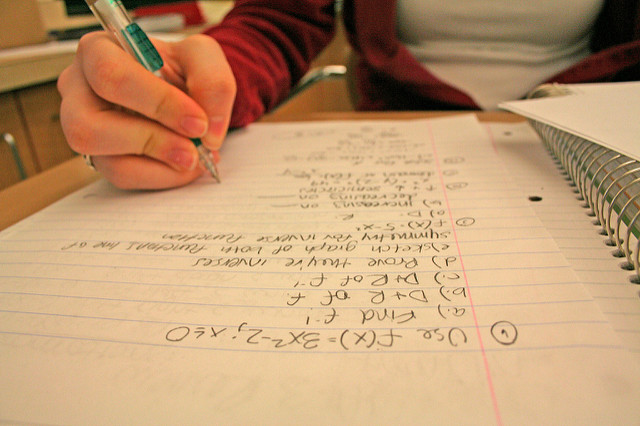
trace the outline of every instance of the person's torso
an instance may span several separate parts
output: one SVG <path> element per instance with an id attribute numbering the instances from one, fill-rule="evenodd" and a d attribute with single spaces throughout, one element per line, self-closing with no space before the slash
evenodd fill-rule
<path id="1" fill-rule="evenodd" d="M 397 33 L 399 39 L 422 65 L 441 80 L 469 94 L 480 107 L 487 109 L 495 108 L 499 101 L 521 97 L 534 86 L 590 55 L 589 45 L 593 26 L 605 0 L 568 0 L 560 2 L 556 0 L 454 0 L 447 2 L 431 0 L 397 0 Z"/>

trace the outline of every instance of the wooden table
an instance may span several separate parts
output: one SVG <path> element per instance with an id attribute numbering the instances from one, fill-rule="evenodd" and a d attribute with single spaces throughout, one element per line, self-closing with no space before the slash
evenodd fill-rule
<path id="1" fill-rule="evenodd" d="M 0 230 L 4 229 L 73 192 L 99 179 L 100 174 L 89 169 L 79 156 L 6 189 L 0 192 Z M 283 114 L 277 113 L 265 116 L 260 122 L 312 121 L 317 120 L 387 119 L 404 119 L 431 118 L 460 113 L 458 112 L 435 112 L 352 112 L 314 113 L 301 115 Z M 505 112 L 477 112 L 478 118 L 482 121 L 492 121 L 511 122 L 524 121 L 521 117 Z"/>

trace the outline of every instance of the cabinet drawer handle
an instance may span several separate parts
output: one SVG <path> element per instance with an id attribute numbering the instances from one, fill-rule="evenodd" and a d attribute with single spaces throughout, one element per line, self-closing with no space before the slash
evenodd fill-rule
<path id="1" fill-rule="evenodd" d="M 15 138 L 9 133 L 2 133 L 1 137 L 4 142 L 8 145 L 11 150 L 14 160 L 20 176 L 22 180 L 26 179 L 26 175 L 24 167 L 21 159 L 15 142 Z"/>

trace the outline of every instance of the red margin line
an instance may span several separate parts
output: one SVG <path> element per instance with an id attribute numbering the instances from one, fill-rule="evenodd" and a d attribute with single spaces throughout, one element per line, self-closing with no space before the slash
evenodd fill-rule
<path id="1" fill-rule="evenodd" d="M 476 330 L 485 369 L 487 382 L 497 423 L 499 425 L 503 425 L 500 412 L 498 405 L 497 398 L 484 346 L 476 313 L 466 272 L 464 265 L 452 214 L 446 188 L 444 184 L 443 176 L 431 123 L 427 122 L 428 131 L 437 169 L 442 187 L 444 197 L 452 227 L 453 234 L 465 282 L 467 293 L 473 316 L 474 323 Z"/>

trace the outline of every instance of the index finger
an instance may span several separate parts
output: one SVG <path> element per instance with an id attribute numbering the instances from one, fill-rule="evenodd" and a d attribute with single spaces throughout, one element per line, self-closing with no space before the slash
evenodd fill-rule
<path id="1" fill-rule="evenodd" d="M 80 55 L 84 73 L 89 84 L 94 92 L 103 99 L 141 114 L 187 137 L 198 137 L 203 135 L 208 125 L 208 119 L 202 108 L 192 99 L 183 92 L 147 70 L 119 46 L 104 31 L 84 36 L 80 41 L 77 55 Z"/>

